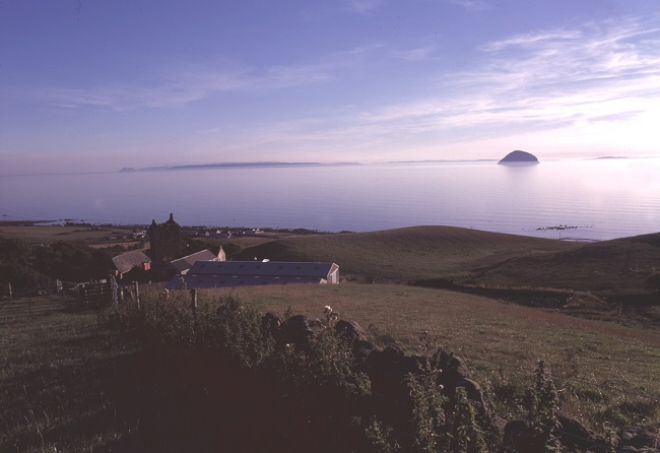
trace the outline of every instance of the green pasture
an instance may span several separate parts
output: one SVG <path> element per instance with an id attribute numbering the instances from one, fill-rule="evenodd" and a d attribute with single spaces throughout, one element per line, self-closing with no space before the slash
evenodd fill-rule
<path id="1" fill-rule="evenodd" d="M 80 225 L 70 226 L 39 226 L 33 225 L 23 226 L 9 225 L 0 223 L 0 236 L 10 239 L 18 239 L 30 244 L 50 244 L 59 241 L 80 241 L 88 243 L 93 243 L 109 239 L 111 237 L 131 236 L 132 229 L 125 227 L 114 227 L 110 228 L 102 227 L 89 227 Z"/>
<path id="2" fill-rule="evenodd" d="M 200 301 L 210 303 L 229 296 L 280 314 L 288 310 L 295 314 L 304 314 L 311 318 L 322 318 L 323 306 L 328 305 L 341 314 L 342 319 L 357 321 L 376 343 L 397 345 L 410 353 L 426 353 L 439 346 L 444 346 L 462 357 L 473 372 L 473 377 L 491 392 L 502 415 L 513 415 L 514 409 L 505 389 L 516 388 L 532 372 L 538 360 L 545 360 L 560 388 L 565 411 L 578 416 L 593 428 L 602 428 L 605 423 L 620 423 L 624 421 L 652 426 L 660 421 L 660 332 L 635 329 L 615 324 L 572 317 L 554 310 L 535 309 L 462 293 L 394 285 L 348 285 L 334 286 L 276 286 L 203 291 Z M 620 404 L 629 409 L 626 416 L 616 413 Z"/>
<path id="3" fill-rule="evenodd" d="M 359 285 L 348 284 L 336 286 L 297 285 L 201 291 L 199 297 L 200 310 L 209 310 L 231 297 L 265 312 L 304 314 L 312 318 L 321 318 L 325 306 L 330 305 L 343 319 L 357 321 L 367 332 L 368 338 L 381 345 L 397 345 L 409 353 L 424 354 L 444 345 L 465 360 L 473 379 L 481 384 L 496 414 L 507 419 L 517 415 L 517 401 L 538 360 L 543 359 L 556 380 L 564 410 L 600 432 L 607 426 L 640 425 L 653 428 L 660 422 L 660 333 L 571 317 L 556 311 L 533 309 L 466 294 L 388 284 Z M 131 337 L 107 325 L 112 310 L 82 310 L 72 301 L 46 297 L 0 300 L 0 451 L 93 451 L 120 443 L 140 429 L 139 422 L 126 413 L 126 406 L 152 404 L 142 400 L 138 388 L 122 385 L 144 371 L 136 355 L 142 347 Z M 169 303 L 160 292 L 144 288 L 141 296 Z M 182 293 L 183 303 L 187 308 L 187 293 Z"/>

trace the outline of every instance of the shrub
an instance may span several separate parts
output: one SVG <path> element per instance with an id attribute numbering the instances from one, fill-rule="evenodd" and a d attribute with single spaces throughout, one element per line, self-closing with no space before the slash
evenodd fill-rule
<path id="1" fill-rule="evenodd" d="M 410 393 L 412 405 L 412 416 L 411 421 L 414 437 L 414 445 L 419 452 L 427 453 L 438 452 L 441 447 L 445 447 L 449 444 L 450 436 L 444 428 L 445 422 L 445 417 L 442 407 L 448 401 L 440 392 L 435 385 L 434 375 L 430 373 L 420 376 L 408 375 L 406 381 Z"/>
<path id="2" fill-rule="evenodd" d="M 538 451 L 560 451 L 561 447 L 557 435 L 557 425 L 558 423 L 556 415 L 558 408 L 559 401 L 557 392 L 553 382 L 546 372 L 544 362 L 540 360 L 533 375 L 531 384 L 525 389 L 522 403 L 522 407 L 526 414 L 529 425 L 533 428 L 535 442 Z"/>

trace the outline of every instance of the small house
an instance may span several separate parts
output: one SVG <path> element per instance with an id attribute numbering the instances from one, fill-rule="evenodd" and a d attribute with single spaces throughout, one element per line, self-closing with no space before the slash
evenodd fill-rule
<path id="1" fill-rule="evenodd" d="M 146 254 L 139 250 L 135 250 L 113 257 L 112 262 L 114 266 L 114 270 L 115 276 L 121 279 L 130 272 L 145 272 L 151 270 L 151 259 Z"/>

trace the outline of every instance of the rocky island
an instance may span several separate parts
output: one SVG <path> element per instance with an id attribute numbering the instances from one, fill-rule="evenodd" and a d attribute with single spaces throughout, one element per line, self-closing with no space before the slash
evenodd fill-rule
<path id="1" fill-rule="evenodd" d="M 520 150 L 516 150 L 511 152 L 498 162 L 498 164 L 538 164 L 539 162 L 536 156 L 530 153 Z"/>

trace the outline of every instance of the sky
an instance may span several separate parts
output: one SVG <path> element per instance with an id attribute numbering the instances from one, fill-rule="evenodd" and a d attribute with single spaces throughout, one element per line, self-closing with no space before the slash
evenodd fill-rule
<path id="1" fill-rule="evenodd" d="M 660 2 L 656 0 L 235 0 L 213 1 L 111 0 L 0 0 L 0 175 L 18 174 L 117 171 L 121 168 L 232 162 L 373 162 L 458 159 L 498 159 L 514 149 L 527 150 L 541 159 L 660 155 Z"/>

